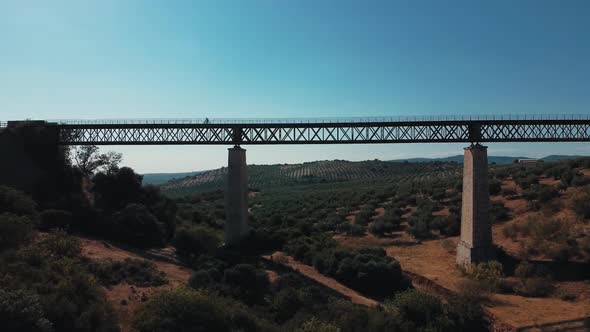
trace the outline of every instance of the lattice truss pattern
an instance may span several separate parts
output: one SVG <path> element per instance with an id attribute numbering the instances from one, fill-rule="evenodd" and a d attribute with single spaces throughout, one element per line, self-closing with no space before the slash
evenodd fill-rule
<path id="1" fill-rule="evenodd" d="M 61 143 L 74 145 L 93 144 L 101 145 L 118 144 L 327 144 L 350 143 L 406 143 L 429 142 L 498 142 L 521 141 L 590 141 L 590 121 L 544 121 L 534 122 L 526 121 L 505 123 L 499 122 L 458 122 L 418 123 L 343 124 L 277 125 L 268 124 L 262 125 L 173 125 L 146 126 L 138 125 L 93 125 L 87 126 L 59 125 Z"/>

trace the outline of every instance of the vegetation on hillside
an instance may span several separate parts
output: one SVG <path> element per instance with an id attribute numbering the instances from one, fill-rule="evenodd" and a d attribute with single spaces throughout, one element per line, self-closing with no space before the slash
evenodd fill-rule
<path id="1" fill-rule="evenodd" d="M 257 195 L 250 199 L 250 224 L 254 230 L 239 247 L 223 247 L 222 238 L 225 216 L 222 190 L 194 191 L 182 196 L 178 190 L 168 196 L 156 187 L 142 185 L 141 176 L 129 168 L 119 166 L 120 156 L 89 149 L 83 151 L 75 165 L 65 162 L 56 168 L 69 185 L 45 189 L 43 196 L 35 192 L 32 197 L 15 189 L 0 186 L 0 319 L 13 331 L 118 331 L 119 327 L 113 306 L 105 297 L 104 287 L 123 284 L 151 287 L 166 285 L 167 279 L 154 264 L 144 260 L 94 261 L 83 256 L 79 239 L 71 234 L 84 234 L 115 241 L 136 250 L 167 246 L 173 246 L 180 260 L 194 271 L 186 285 L 158 292 L 141 306 L 132 323 L 135 331 L 225 331 L 477 331 L 485 328 L 480 292 L 508 291 L 529 296 L 546 296 L 552 292 L 552 280 L 543 269 L 532 263 L 522 263 L 510 272 L 494 262 L 470 267 L 464 272 L 476 285 L 444 301 L 414 289 L 403 274 L 399 263 L 381 248 L 350 248 L 342 246 L 335 238 L 373 235 L 383 238 L 406 237 L 416 242 L 452 237 L 459 234 L 461 194 L 460 166 L 453 163 L 428 163 L 424 164 L 373 162 L 336 164 L 355 166 L 343 171 L 324 162 L 291 168 L 279 166 L 261 167 Z M 587 259 L 589 241 L 586 235 L 588 184 L 580 169 L 589 165 L 585 159 L 523 167 L 518 165 L 492 167 L 490 174 L 490 193 L 501 196 L 507 190 L 502 181 L 513 180 L 517 186 L 506 198 L 527 200 L 530 209 L 549 217 L 539 220 L 505 225 L 506 235 L 518 240 L 532 241 L 530 256 L 541 254 L 558 260 Z M 260 256 L 273 251 L 282 251 L 349 287 L 382 302 L 377 308 L 355 305 L 340 295 L 274 263 L 262 260 Z M 492 223 L 504 223 L 509 215 L 501 200 L 494 200 L 491 213 Z M 565 222 L 554 215 L 568 205 L 578 219 Z M 508 288 L 505 284 L 505 273 L 513 273 L 516 282 Z M 545 184 L 539 178 L 559 179 L 559 186 Z M 566 205 L 557 201 L 568 194 Z M 341 177 L 342 172 L 353 175 Z"/>

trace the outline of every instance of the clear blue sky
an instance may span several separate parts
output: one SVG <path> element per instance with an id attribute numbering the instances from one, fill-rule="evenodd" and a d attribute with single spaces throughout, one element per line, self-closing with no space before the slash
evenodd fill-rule
<path id="1" fill-rule="evenodd" d="M 547 1 L 538 0 L 498 1 L 301 1 L 236 1 L 135 1 L 131 0 L 59 1 L 0 0 L 0 119 L 127 118 L 276 117 L 539 113 L 590 113 L 590 0 Z M 295 162 L 322 159 L 389 159 L 420 156 L 444 156 L 462 153 L 461 144 L 437 145 L 308 146 L 250 147 L 248 157 L 250 163 Z M 140 171 L 177 171 L 214 168 L 225 164 L 226 154 L 224 147 L 122 147 L 126 163 Z M 590 154 L 589 144 L 490 144 L 490 154 L 541 156 L 554 153 Z"/>

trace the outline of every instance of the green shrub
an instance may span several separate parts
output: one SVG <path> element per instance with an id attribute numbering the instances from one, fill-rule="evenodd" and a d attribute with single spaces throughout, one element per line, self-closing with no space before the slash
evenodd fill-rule
<path id="1" fill-rule="evenodd" d="M 391 232 L 394 228 L 393 224 L 384 221 L 380 219 L 371 224 L 369 227 L 369 232 L 379 237 L 384 236 L 386 232 L 387 233 Z"/>
<path id="2" fill-rule="evenodd" d="M 330 323 L 322 321 L 314 317 L 304 323 L 301 327 L 296 330 L 296 332 L 340 332 L 341 329 L 334 325 Z"/>
<path id="3" fill-rule="evenodd" d="M 392 301 L 385 304 L 388 308 L 397 310 L 403 320 L 410 322 L 416 327 L 426 330 L 434 328 L 438 330 L 449 330 L 453 324 L 446 316 L 445 310 L 442 302 L 437 298 L 429 294 L 413 289 L 396 294 Z"/>
<path id="4" fill-rule="evenodd" d="M 266 271 L 262 269 L 258 269 L 254 266 L 249 264 L 238 264 L 233 267 L 229 268 L 224 271 L 223 282 L 226 292 L 235 297 L 240 299 L 249 304 L 258 303 L 262 302 L 266 291 L 270 283 Z"/>
<path id="5" fill-rule="evenodd" d="M 19 215 L 31 215 L 35 214 L 36 204 L 31 198 L 31 197 L 22 192 L 7 186 L 0 185 L 0 214 L 5 213 L 9 213 Z"/>
<path id="6" fill-rule="evenodd" d="M 552 289 L 552 283 L 550 279 L 539 277 L 535 277 L 531 278 L 527 278 L 520 280 L 518 285 L 513 288 L 519 294 L 526 295 L 524 296 L 539 297 L 546 296 Z"/>
<path id="7" fill-rule="evenodd" d="M 198 226 L 185 227 L 177 229 L 173 242 L 173 244 L 176 248 L 178 254 L 185 257 L 197 257 L 203 254 L 213 254 L 220 245 L 221 241 L 218 234 L 212 229 L 203 225 L 196 225 Z"/>
<path id="8" fill-rule="evenodd" d="M 538 266 L 536 266 L 526 261 L 522 261 L 515 269 L 515 277 L 519 278 L 519 283 L 514 288 L 514 292 L 527 296 L 546 296 L 552 289 L 552 283 L 548 271 Z"/>
<path id="9" fill-rule="evenodd" d="M 149 211 L 147 207 L 141 204 L 129 204 L 122 210 L 114 214 L 111 219 L 111 229 L 112 235 L 116 240 L 130 244 L 139 247 L 145 248 L 163 245 L 167 236 L 166 226 L 161 222 Z"/>
<path id="10" fill-rule="evenodd" d="M 40 249 L 42 254 L 46 257 L 55 258 L 76 258 L 81 256 L 81 241 L 76 237 L 70 236 L 64 230 L 60 230 L 48 234 L 40 240 L 36 247 Z"/>
<path id="11" fill-rule="evenodd" d="M 55 331 L 63 331 L 88 332 L 95 331 L 112 332 L 119 331 L 115 315 L 111 306 L 106 299 L 103 291 L 97 284 L 94 277 L 87 272 L 80 257 L 80 251 L 79 240 L 71 237 L 62 232 L 48 234 L 40 240 L 19 249 L 16 255 L 10 260 L 0 262 L 0 278 L 3 288 L 13 290 L 26 289 L 32 294 L 39 296 L 45 318 L 51 322 Z"/>
<path id="12" fill-rule="evenodd" d="M 149 300 L 136 314 L 133 325 L 138 332 L 166 331 L 232 331 L 232 326 L 229 313 L 222 303 L 216 296 L 204 292 L 181 288 L 163 292 Z"/>
<path id="13" fill-rule="evenodd" d="M 355 216 L 355 224 L 362 225 L 366 226 L 370 221 L 372 216 L 374 215 L 374 208 L 371 204 L 371 206 L 367 206 L 362 208 Z"/>
<path id="14" fill-rule="evenodd" d="M 111 261 L 93 262 L 89 264 L 89 271 L 94 274 L 102 284 L 107 286 L 120 284 L 124 282 L 130 285 L 134 285 L 143 287 L 150 286 L 160 286 L 167 283 L 164 273 L 159 271 L 154 263 L 150 261 L 130 258 L 127 258 L 122 261 Z"/>
<path id="15" fill-rule="evenodd" d="M 5 213 L 0 215 L 0 251 L 11 248 L 15 248 L 27 242 L 31 235 L 32 231 L 32 223 L 29 216 L 18 216 L 11 214 Z"/>
<path id="16" fill-rule="evenodd" d="M 482 263 L 477 264 L 473 264 L 466 266 L 464 272 L 467 277 L 473 280 L 478 283 L 480 287 L 484 290 L 492 292 L 496 292 L 501 289 L 502 277 L 502 272 L 503 268 L 500 262 L 494 261 Z"/>
<path id="17" fill-rule="evenodd" d="M 49 332 L 53 330 L 51 322 L 46 318 L 38 296 L 22 290 L 11 291 L 0 288 L 0 325 L 4 331 L 21 332 Z"/>
<path id="18" fill-rule="evenodd" d="M 501 182 L 495 179 L 491 179 L 489 183 L 489 191 L 490 195 L 496 195 L 500 194 L 502 190 L 501 186 Z"/>
<path id="19" fill-rule="evenodd" d="M 450 319 L 454 321 L 454 324 L 457 330 L 468 331 L 485 331 L 489 330 L 483 311 L 482 304 L 484 297 L 477 287 L 463 287 L 456 295 L 451 297 L 448 302 L 448 315 Z"/>
<path id="20" fill-rule="evenodd" d="M 430 227 L 434 230 L 439 230 L 440 234 L 444 236 L 454 236 L 459 235 L 460 231 L 460 219 L 458 215 L 452 213 L 447 216 L 436 216 L 432 221 Z"/>
<path id="21" fill-rule="evenodd" d="M 508 211 L 509 211 L 501 201 L 492 201 L 490 205 L 490 215 L 491 221 L 492 223 L 496 223 L 501 221 L 505 221 L 509 219 Z"/>
<path id="22" fill-rule="evenodd" d="M 248 332 L 272 330 L 272 325 L 255 317 L 252 312 L 240 304 L 207 291 L 201 290 L 193 290 L 189 288 L 178 288 L 160 293 L 148 301 L 136 314 L 133 324 L 134 329 L 139 332 L 168 331 L 229 331 L 243 331 Z"/>
<path id="23" fill-rule="evenodd" d="M 280 323 L 284 322 L 292 317 L 296 314 L 298 310 L 304 306 L 304 297 L 302 293 L 298 290 L 293 288 L 284 288 L 275 294 L 271 300 L 270 309 L 273 314 L 275 321 Z"/>
<path id="24" fill-rule="evenodd" d="M 576 193 L 572 196 L 571 201 L 571 207 L 578 217 L 586 219 L 590 219 L 590 189 L 586 189 Z"/>
<path id="25" fill-rule="evenodd" d="M 214 271 L 203 269 L 201 269 L 194 272 L 189 279 L 188 285 L 194 289 L 206 289 L 211 288 L 216 285 L 216 280 L 214 276 Z"/>
<path id="26" fill-rule="evenodd" d="M 417 239 L 429 239 L 433 236 L 430 230 L 429 225 L 427 219 L 420 219 L 417 217 L 412 217 L 409 222 L 411 226 L 408 228 L 408 232 Z"/>
<path id="27" fill-rule="evenodd" d="M 339 249 L 329 250 L 316 254 L 313 261 L 313 265 L 322 273 L 333 276 L 338 280 L 351 287 L 372 296 L 384 297 L 394 293 L 395 291 L 408 288 L 408 283 L 401 272 L 401 268 L 398 262 L 387 255 L 385 251 L 381 248 L 363 248 L 355 251 L 351 251 Z"/>

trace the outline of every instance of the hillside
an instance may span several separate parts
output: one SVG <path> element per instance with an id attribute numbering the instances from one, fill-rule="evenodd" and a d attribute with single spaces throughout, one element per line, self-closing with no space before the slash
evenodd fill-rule
<path id="1" fill-rule="evenodd" d="M 464 156 L 462 155 L 456 155 L 452 156 L 439 158 L 414 158 L 402 159 L 390 160 L 396 162 L 409 162 L 418 163 L 438 161 L 443 162 L 453 162 L 462 163 Z M 530 157 L 516 156 L 488 156 L 488 162 L 501 165 L 505 164 L 509 164 L 513 163 L 515 159 L 531 159 Z M 583 156 L 569 155 L 551 155 L 538 159 L 546 162 L 550 162 L 580 158 Z"/>
<path id="2" fill-rule="evenodd" d="M 248 165 L 249 186 L 254 189 L 310 184 L 330 183 L 372 179 L 386 177 L 398 179 L 410 177 L 414 179 L 428 177 L 436 174 L 436 176 L 458 174 L 460 166 L 454 163 L 411 163 L 389 162 L 377 160 L 354 162 L 339 160 L 321 161 L 298 164 L 252 165 Z M 227 168 L 224 167 L 181 179 L 171 181 L 161 186 L 163 190 L 171 192 L 202 192 L 212 190 L 221 189 L 225 187 Z"/>
<path id="3" fill-rule="evenodd" d="M 165 173 L 150 173 L 142 174 L 143 178 L 143 184 L 147 185 L 148 184 L 157 185 L 165 183 L 172 180 L 179 179 L 199 174 L 206 171 L 194 171 L 192 172 L 187 172 Z"/>

